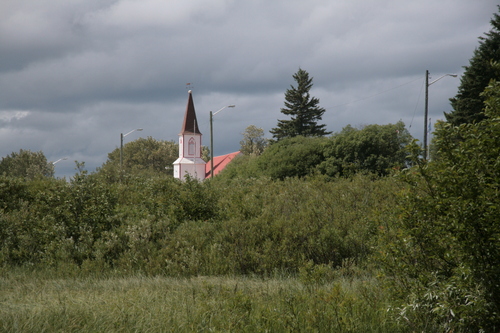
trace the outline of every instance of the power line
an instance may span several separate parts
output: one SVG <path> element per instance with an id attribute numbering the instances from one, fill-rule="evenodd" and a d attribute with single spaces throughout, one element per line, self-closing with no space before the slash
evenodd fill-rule
<path id="1" fill-rule="evenodd" d="M 423 86 L 424 88 L 425 83 L 426 82 L 422 81 L 422 84 L 419 94 L 414 111 L 409 127 L 410 128 L 411 128 L 415 115 L 420 99 L 420 97 L 422 92 Z"/>

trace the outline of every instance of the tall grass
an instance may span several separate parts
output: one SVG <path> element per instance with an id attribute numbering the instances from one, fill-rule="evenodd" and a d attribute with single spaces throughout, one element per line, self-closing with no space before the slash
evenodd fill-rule
<path id="1" fill-rule="evenodd" d="M 390 320 L 385 310 L 387 297 L 374 279 L 361 276 L 354 278 L 339 277 L 329 281 L 320 281 L 303 272 L 297 277 L 277 277 L 265 279 L 253 277 L 200 277 L 184 278 L 139 276 L 98 278 L 94 277 L 80 278 L 52 279 L 23 271 L 5 274 L 0 280 L 0 331 L 5 332 L 405 332 Z"/>

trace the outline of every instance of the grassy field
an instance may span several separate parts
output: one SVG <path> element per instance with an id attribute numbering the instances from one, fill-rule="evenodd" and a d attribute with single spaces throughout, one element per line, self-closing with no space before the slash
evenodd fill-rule
<path id="1" fill-rule="evenodd" d="M 388 320 L 385 296 L 374 279 L 358 277 L 353 279 L 339 278 L 322 282 L 306 272 L 297 277 L 257 278 L 235 277 L 205 277 L 183 278 L 134 276 L 130 277 L 89 277 L 51 278 L 46 274 L 19 272 L 3 273 L 0 279 L 0 332 L 7 332 L 401 332 L 401 328 Z"/>

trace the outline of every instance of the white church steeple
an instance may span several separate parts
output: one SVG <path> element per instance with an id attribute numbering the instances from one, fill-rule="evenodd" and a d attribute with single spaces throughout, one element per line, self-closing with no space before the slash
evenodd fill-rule
<path id="1" fill-rule="evenodd" d="M 205 179 L 205 168 L 206 162 L 201 157 L 201 151 L 202 135 L 199 130 L 191 90 L 188 90 L 188 101 L 181 131 L 179 135 L 179 158 L 173 163 L 174 167 L 174 178 L 184 179 L 187 176 L 201 180 Z"/>

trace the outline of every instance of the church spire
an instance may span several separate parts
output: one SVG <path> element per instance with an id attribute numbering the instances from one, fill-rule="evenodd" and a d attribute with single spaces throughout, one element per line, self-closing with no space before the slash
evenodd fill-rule
<path id="1" fill-rule="evenodd" d="M 201 158 L 202 136 L 199 130 L 192 95 L 191 89 L 189 92 L 188 100 L 181 132 L 179 135 L 179 158 L 173 163 L 174 167 L 174 178 L 184 179 L 187 176 L 201 180 L 205 179 L 205 168 L 206 162 Z"/>
<path id="2" fill-rule="evenodd" d="M 199 130 L 193 100 L 192 95 L 192 91 L 190 90 L 189 89 L 188 94 L 189 94 L 188 99 L 186 110 L 184 118 L 183 125 L 181 130 L 180 135 L 189 134 L 202 134 Z"/>

